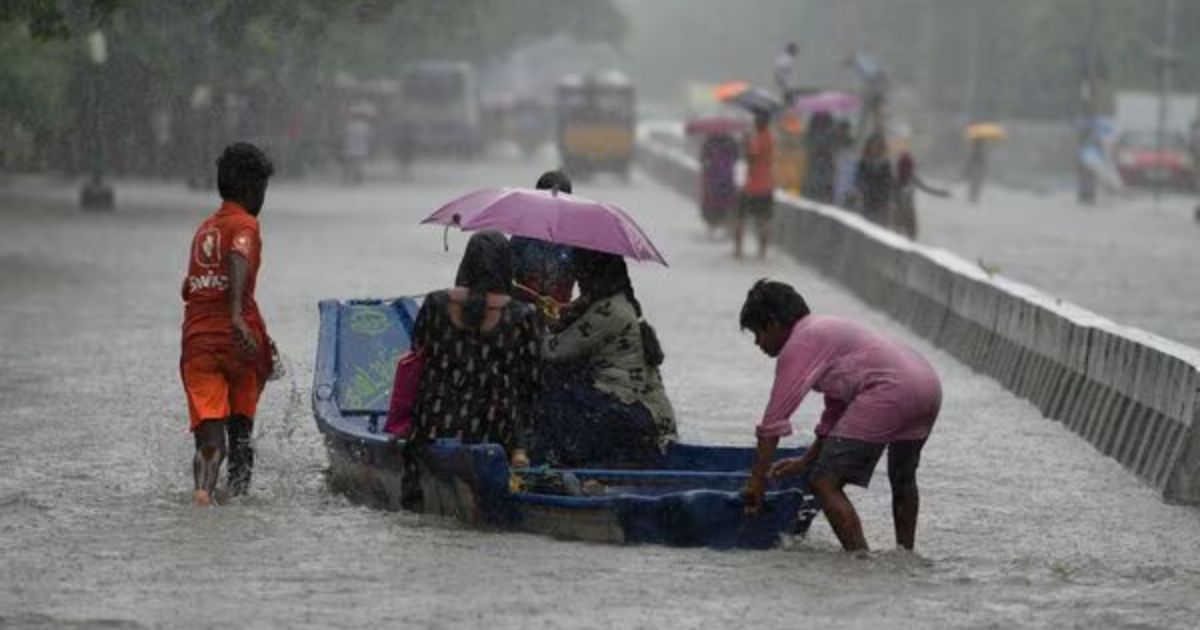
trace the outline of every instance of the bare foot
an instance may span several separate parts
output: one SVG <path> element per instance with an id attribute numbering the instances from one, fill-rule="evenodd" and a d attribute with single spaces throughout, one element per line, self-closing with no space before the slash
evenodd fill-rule
<path id="1" fill-rule="evenodd" d="M 212 499 L 210 493 L 205 490 L 196 490 L 194 493 L 193 505 L 196 507 L 210 507 L 212 504 Z"/>

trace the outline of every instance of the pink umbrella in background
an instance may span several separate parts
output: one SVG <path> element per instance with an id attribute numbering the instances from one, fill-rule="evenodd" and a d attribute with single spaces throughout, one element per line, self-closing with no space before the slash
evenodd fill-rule
<path id="1" fill-rule="evenodd" d="M 820 111 L 824 111 L 834 114 L 846 114 L 854 111 L 861 107 L 861 98 L 854 94 L 840 91 L 824 91 L 807 96 L 796 98 L 794 105 L 794 109 L 804 113 L 814 113 Z"/>
<path id="2" fill-rule="evenodd" d="M 687 121 L 684 128 L 685 134 L 690 135 L 716 135 L 721 134 L 740 135 L 748 131 L 750 126 L 746 120 L 732 116 L 724 115 L 709 116 L 693 118 Z"/>
<path id="3" fill-rule="evenodd" d="M 551 242 L 615 254 L 641 261 L 651 261 L 666 265 L 665 259 L 642 230 L 626 212 L 617 206 L 555 191 L 508 187 L 479 190 L 450 201 L 424 220 L 421 224 L 435 224 L 458 227 L 467 231 L 491 229 L 512 235 L 529 237 Z"/>

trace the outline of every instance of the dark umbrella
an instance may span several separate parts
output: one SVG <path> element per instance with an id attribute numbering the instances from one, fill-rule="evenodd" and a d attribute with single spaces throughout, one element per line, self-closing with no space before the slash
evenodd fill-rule
<path id="1" fill-rule="evenodd" d="M 783 103 L 772 94 L 764 89 L 752 87 L 748 87 L 743 90 L 728 94 L 724 101 L 741 107 L 755 113 L 763 113 L 772 114 L 782 109 Z"/>

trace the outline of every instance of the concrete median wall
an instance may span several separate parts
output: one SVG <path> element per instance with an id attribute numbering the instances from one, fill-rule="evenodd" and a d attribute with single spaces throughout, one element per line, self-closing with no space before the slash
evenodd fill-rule
<path id="1" fill-rule="evenodd" d="M 993 377 L 1013 393 L 1031 401 L 1046 417 L 1057 420 L 1162 492 L 1167 501 L 1200 504 L 1200 352 L 1142 331 L 1121 326 L 1096 314 L 1001 277 L 996 277 L 948 252 L 921 245 L 870 223 L 851 212 L 778 193 L 772 233 L 778 246 L 832 278 L 866 302 L 883 311 L 976 370 Z M 638 163 L 652 177 L 695 201 L 700 196 L 697 159 L 682 152 L 669 127 L 650 127 L 639 134 Z"/>

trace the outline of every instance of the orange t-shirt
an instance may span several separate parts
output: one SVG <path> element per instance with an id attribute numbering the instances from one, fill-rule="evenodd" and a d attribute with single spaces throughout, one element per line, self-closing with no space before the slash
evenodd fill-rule
<path id="1" fill-rule="evenodd" d="M 772 172 L 773 140 L 770 130 L 762 130 L 754 134 L 750 139 L 747 149 L 748 172 L 744 188 L 745 194 L 758 196 L 772 194 L 774 187 Z"/>
<path id="2" fill-rule="evenodd" d="M 229 350 L 234 345 L 230 312 L 231 275 L 230 271 L 231 257 L 235 252 L 244 257 L 249 264 L 243 301 L 243 318 L 258 338 L 260 351 L 265 349 L 266 331 L 254 297 L 262 247 L 258 221 L 239 204 L 227 201 L 198 227 L 192 242 L 187 274 L 182 287 L 182 296 L 185 306 L 182 334 L 185 355 L 191 350 Z"/>

